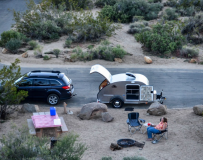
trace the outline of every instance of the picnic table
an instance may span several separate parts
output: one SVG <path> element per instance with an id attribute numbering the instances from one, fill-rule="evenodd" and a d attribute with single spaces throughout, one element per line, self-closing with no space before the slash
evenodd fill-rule
<path id="1" fill-rule="evenodd" d="M 50 112 L 35 112 L 37 113 L 33 113 L 32 119 L 27 119 L 27 121 L 29 129 L 29 133 L 32 135 L 36 135 L 38 137 L 42 137 L 43 135 L 43 130 L 48 129 L 46 128 L 53 129 L 56 138 L 57 137 L 62 133 L 65 132 L 69 131 L 64 121 L 63 117 L 58 117 L 58 115 L 52 116 L 51 117 Z"/>

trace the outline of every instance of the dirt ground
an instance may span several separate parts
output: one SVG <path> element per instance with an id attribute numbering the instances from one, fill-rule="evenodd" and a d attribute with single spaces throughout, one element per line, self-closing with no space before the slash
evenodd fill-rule
<path id="1" fill-rule="evenodd" d="M 166 115 L 164 116 L 168 118 L 168 140 L 163 139 L 156 144 L 146 141 L 147 137 L 147 132 L 144 135 L 139 132 L 132 134 L 128 131 L 126 121 L 127 115 L 131 111 L 124 111 L 124 109 L 117 109 L 109 108 L 108 111 L 113 118 L 115 119 L 111 122 L 103 122 L 100 116 L 98 116 L 89 120 L 80 120 L 77 116 L 80 111 L 80 108 L 67 108 L 72 111 L 73 111 L 73 115 L 63 114 L 63 107 L 57 107 L 56 110 L 59 116 L 63 117 L 68 128 L 69 132 L 73 132 L 79 134 L 79 141 L 85 143 L 88 149 L 84 154 L 82 160 L 99 160 L 103 157 L 112 157 L 113 160 L 121 160 L 125 157 L 130 156 L 140 156 L 144 157 L 149 160 L 155 160 L 159 159 L 164 160 L 201 160 L 203 156 L 202 148 L 203 144 L 203 126 L 202 128 L 203 117 L 195 115 L 192 108 L 186 109 L 170 109 Z M 4 123 L 0 123 L 0 136 L 9 132 L 11 129 L 10 127 L 13 122 L 19 127 L 20 127 L 28 122 L 26 120 L 31 118 L 32 114 L 31 113 L 19 114 L 19 112 L 17 118 L 9 120 Z M 111 151 L 109 147 L 111 143 L 116 143 L 118 139 L 123 139 L 126 138 L 133 139 L 139 142 L 146 142 L 142 151 L 137 147 L 124 148 L 121 150 Z M 155 124 L 159 123 L 161 116 L 150 116 L 146 114 L 146 109 L 137 109 L 133 112 L 140 112 L 140 118 L 147 120 L 145 122 L 150 122 Z M 48 107 L 44 107 L 39 109 L 42 111 L 49 111 Z M 142 126 L 142 130 L 145 131 L 146 127 Z"/>

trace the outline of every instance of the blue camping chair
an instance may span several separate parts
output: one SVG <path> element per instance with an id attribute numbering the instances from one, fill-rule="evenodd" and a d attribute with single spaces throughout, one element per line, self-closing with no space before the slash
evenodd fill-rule
<path id="1" fill-rule="evenodd" d="M 128 116 L 127 122 L 128 126 L 128 131 L 132 134 L 136 132 L 136 131 L 140 131 L 142 134 L 142 132 L 141 128 L 143 123 L 145 123 L 145 120 L 139 118 L 139 113 L 137 112 L 131 112 L 133 113 L 129 113 Z"/>

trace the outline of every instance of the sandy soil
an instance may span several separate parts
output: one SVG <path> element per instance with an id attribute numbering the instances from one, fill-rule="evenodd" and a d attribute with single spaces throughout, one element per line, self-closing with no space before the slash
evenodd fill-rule
<path id="1" fill-rule="evenodd" d="M 203 155 L 202 149 L 203 143 L 203 126 L 202 128 L 203 117 L 194 114 L 192 108 L 188 109 L 173 109 L 169 110 L 166 116 L 168 119 L 169 128 L 168 135 L 168 140 L 162 139 L 159 143 L 153 144 L 147 140 L 146 142 L 147 136 L 146 132 L 143 136 L 139 131 L 132 135 L 128 131 L 126 122 L 128 111 L 124 111 L 124 109 L 117 109 L 109 108 L 108 111 L 114 118 L 114 121 L 107 123 L 102 121 L 100 116 L 98 116 L 89 120 L 80 120 L 77 116 L 81 108 L 68 108 L 75 114 L 71 115 L 63 114 L 63 107 L 57 107 L 56 109 L 59 116 L 63 116 L 66 124 L 70 132 L 78 133 L 80 137 L 79 140 L 87 145 L 88 149 L 84 154 L 82 160 L 99 160 L 103 157 L 108 156 L 112 157 L 113 160 L 122 160 L 123 157 L 132 156 L 140 156 L 144 157 L 149 160 L 155 160 L 159 159 L 164 160 L 172 160 L 176 159 L 183 160 L 198 160 L 202 159 Z M 110 143 L 116 143 L 120 139 L 127 138 L 133 139 L 139 142 L 145 141 L 146 143 L 142 151 L 137 147 L 123 148 L 122 150 L 112 151 L 109 149 Z M 24 124 L 26 125 L 26 119 L 30 119 L 32 114 L 30 113 L 25 114 L 18 114 L 18 118 L 10 120 L 4 123 L 0 123 L 0 136 L 9 132 L 11 130 L 10 126 L 13 121 L 19 128 Z M 133 111 L 140 113 L 140 118 L 144 119 L 148 122 L 153 122 L 151 123 L 157 124 L 161 116 L 150 116 L 146 114 L 146 109 L 137 109 Z M 44 107 L 45 108 L 40 108 L 40 111 L 48 111 L 48 108 Z M 144 131 L 147 129 L 143 126 L 142 129 Z"/>

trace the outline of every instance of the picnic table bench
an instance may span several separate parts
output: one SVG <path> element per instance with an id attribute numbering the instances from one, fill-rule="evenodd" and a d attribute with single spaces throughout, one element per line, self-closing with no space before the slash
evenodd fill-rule
<path id="1" fill-rule="evenodd" d="M 33 113 L 32 119 L 27 119 L 28 126 L 29 130 L 29 133 L 32 135 L 36 135 L 38 137 L 42 137 L 43 135 L 43 129 L 48 128 L 53 128 L 55 133 L 55 137 L 57 137 L 64 132 L 68 132 L 68 129 L 63 118 L 64 117 L 58 117 L 58 115 L 55 116 L 57 117 L 49 117 L 50 115 L 50 113 L 48 112 L 35 112 L 37 113 Z M 54 118 L 60 119 L 61 124 L 59 125 L 54 125 L 53 122 L 51 124 L 47 124 L 49 122 L 44 122 L 46 124 L 44 125 L 40 126 L 40 118 L 42 118 L 42 122 L 43 124 L 43 118 L 47 118 L 45 117 L 49 118 L 49 120 L 49 121 L 54 120 Z M 39 120 L 34 122 L 33 124 L 33 122 L 34 118 L 38 118 Z M 38 116 L 36 117 L 33 116 Z M 34 123 L 39 123 L 37 124 Z"/>

